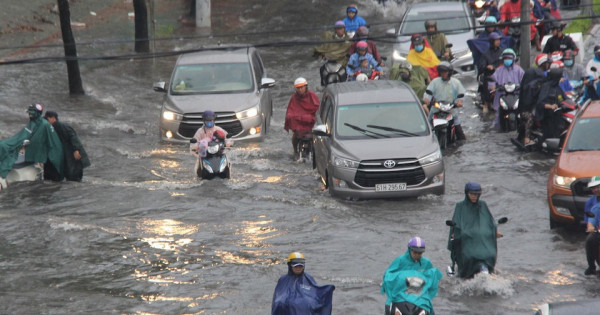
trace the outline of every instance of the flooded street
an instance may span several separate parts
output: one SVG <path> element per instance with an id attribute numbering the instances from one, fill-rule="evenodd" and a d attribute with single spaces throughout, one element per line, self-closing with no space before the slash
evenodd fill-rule
<path id="1" fill-rule="evenodd" d="M 333 314 L 382 314 L 385 297 L 378 292 L 383 273 L 393 259 L 405 252 L 408 239 L 418 234 L 428 243 L 425 255 L 444 273 L 434 305 L 436 314 L 531 314 L 540 303 L 599 298 L 600 280 L 582 275 L 585 268 L 584 233 L 565 229 L 549 230 L 546 182 L 554 158 L 538 153 L 521 154 L 510 142 L 510 135 L 492 129 L 492 116 L 484 118 L 468 97 L 461 118 L 468 141 L 445 150 L 446 195 L 396 200 L 345 201 L 331 198 L 309 163 L 299 163 L 291 159 L 290 137 L 283 129 L 285 110 L 297 76 L 307 77 L 310 88 L 319 90 L 318 62 L 312 58 L 312 45 L 259 48 L 269 76 L 275 80 L 273 117 L 267 139 L 260 143 L 236 143 L 228 154 L 233 163 L 232 180 L 199 181 L 194 171 L 195 157 L 188 152 L 188 145 L 161 144 L 157 131 L 163 94 L 152 92 L 153 82 L 169 79 L 176 57 L 134 60 L 84 61 L 80 63 L 86 96 L 69 97 L 65 66 L 62 62 L 0 66 L 0 139 L 13 135 L 27 123 L 26 106 L 40 102 L 77 130 L 93 164 L 84 171 L 83 182 L 19 183 L 0 193 L 0 314 L 124 313 L 129 314 L 270 314 L 272 293 L 278 278 L 288 271 L 285 260 L 291 251 L 301 251 L 307 258 L 306 270 L 321 284 L 334 284 Z M 309 5 L 286 0 L 276 2 L 255 0 L 243 10 L 246 27 L 227 31 L 262 35 L 156 41 L 156 51 L 190 50 L 204 43 L 264 43 L 316 41 L 324 27 L 343 17 L 347 2 L 315 0 Z M 464 198 L 464 183 L 475 180 L 483 185 L 483 198 L 496 218 L 507 216 L 510 221 L 499 229 L 505 236 L 498 241 L 497 275 L 465 281 L 445 276 L 445 267 L 450 264 L 445 221 L 451 218 L 455 203 Z M 358 1 L 359 11 L 372 25 L 371 34 L 383 34 L 401 16 L 404 6 L 379 7 L 376 1 Z M 80 46 L 79 56 L 131 54 L 133 43 Z M 130 28 L 119 36 L 99 25 L 96 35 L 81 34 L 80 42 L 101 38 L 130 40 L 134 22 L 129 21 Z M 163 14 L 160 21 L 176 25 L 172 36 L 193 36 L 201 32 L 178 25 L 176 16 Z M 27 58 L 62 55 L 61 46 L 34 50 L 18 57 Z M 391 43 L 377 43 L 381 53 L 391 59 Z M 468 90 L 476 89 L 474 78 L 461 78 Z"/>

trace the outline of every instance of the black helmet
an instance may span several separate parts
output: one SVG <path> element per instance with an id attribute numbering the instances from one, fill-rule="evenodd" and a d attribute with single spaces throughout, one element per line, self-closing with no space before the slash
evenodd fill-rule
<path id="1" fill-rule="evenodd" d="M 563 79 L 563 68 L 559 67 L 554 67 L 556 68 L 551 68 L 548 73 L 548 79 L 552 81 L 559 82 L 562 77 Z"/>
<path id="2" fill-rule="evenodd" d="M 449 75 L 448 77 L 449 79 L 453 72 L 453 67 L 450 63 L 446 61 L 441 61 L 437 66 L 437 70 L 439 75 L 442 72 L 447 71 Z"/>

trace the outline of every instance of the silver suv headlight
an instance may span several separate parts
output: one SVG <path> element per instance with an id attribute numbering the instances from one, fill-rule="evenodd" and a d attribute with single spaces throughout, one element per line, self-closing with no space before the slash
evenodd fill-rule
<path id="1" fill-rule="evenodd" d="M 163 119 L 168 121 L 181 120 L 183 119 L 183 115 L 173 111 L 169 110 L 163 110 L 162 115 L 161 115 Z"/>
<path id="2" fill-rule="evenodd" d="M 339 157 L 334 157 L 334 159 L 333 163 L 335 167 L 339 167 L 346 168 L 355 169 L 359 167 L 360 162 L 354 161 L 352 160 Z"/>
<path id="3" fill-rule="evenodd" d="M 258 115 L 258 106 L 255 106 L 251 108 L 243 111 L 241 111 L 236 113 L 236 118 L 238 119 L 249 118 L 254 117 Z"/>
<path id="4" fill-rule="evenodd" d="M 425 165 L 440 162 L 442 159 L 442 154 L 440 150 L 438 149 L 433 153 L 426 156 L 420 159 L 419 160 L 419 161 L 421 165 Z"/>

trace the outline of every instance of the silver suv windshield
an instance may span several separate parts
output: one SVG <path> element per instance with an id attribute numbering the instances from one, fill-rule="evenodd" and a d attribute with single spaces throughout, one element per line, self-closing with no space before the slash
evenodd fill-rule
<path id="1" fill-rule="evenodd" d="M 409 103 L 393 103 L 353 105 L 339 106 L 337 110 L 336 121 L 336 134 L 338 138 L 343 139 L 389 138 L 404 137 L 424 136 L 429 134 L 428 124 L 425 117 L 418 103 L 411 102 Z"/>
<path id="2" fill-rule="evenodd" d="M 568 141 L 565 148 L 565 152 L 586 151 L 596 151 L 600 150 L 600 137 L 595 136 L 600 134 L 600 118 L 582 118 L 576 120 L 572 130 L 571 130 Z"/>
<path id="3" fill-rule="evenodd" d="M 219 63 L 217 64 L 205 64 L 183 65 L 178 66 L 175 70 L 171 84 L 171 93 L 176 95 L 210 93 L 236 93 L 253 91 L 254 85 L 249 63 Z"/>
<path id="4" fill-rule="evenodd" d="M 424 21 L 429 20 L 433 20 L 437 22 L 437 27 L 438 31 L 446 33 L 451 32 L 468 32 L 470 26 L 464 11 L 438 11 L 418 12 L 412 11 L 408 13 L 406 18 L 402 25 L 402 29 L 400 30 L 400 34 L 409 35 L 415 33 L 425 33 Z"/>

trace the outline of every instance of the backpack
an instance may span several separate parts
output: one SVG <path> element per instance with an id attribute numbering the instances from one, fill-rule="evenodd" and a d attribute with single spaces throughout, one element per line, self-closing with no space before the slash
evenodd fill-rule
<path id="1" fill-rule="evenodd" d="M 520 105 L 519 108 L 521 112 L 526 111 L 532 112 L 538 99 L 539 93 L 541 89 L 542 84 L 546 81 L 546 77 L 539 77 L 529 82 L 525 86 L 521 86 L 521 92 L 519 96 L 520 100 L 519 101 Z"/>

